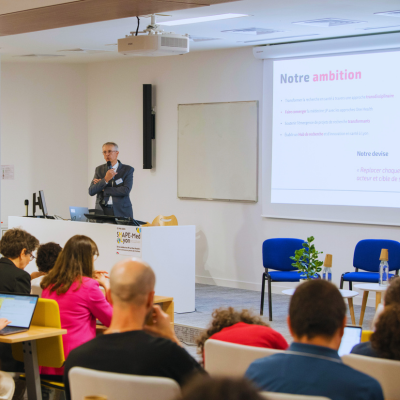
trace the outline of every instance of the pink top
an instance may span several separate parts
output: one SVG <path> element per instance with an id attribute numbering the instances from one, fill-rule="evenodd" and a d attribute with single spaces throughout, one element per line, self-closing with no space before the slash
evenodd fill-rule
<path id="1" fill-rule="evenodd" d="M 44 289 L 42 293 L 42 298 L 55 300 L 59 305 L 61 321 L 61 327 L 68 330 L 66 335 L 62 335 L 65 359 L 66 359 L 71 351 L 82 344 L 95 338 L 96 334 L 96 319 L 98 319 L 107 327 L 111 324 L 112 308 L 99 288 L 99 283 L 93 279 L 86 277 L 82 277 L 82 283 L 79 288 L 79 281 L 73 283 L 66 293 L 57 295 L 56 291 L 50 292 L 49 288 Z M 65 367 L 57 368 L 42 367 L 40 373 L 48 375 L 63 375 Z"/>

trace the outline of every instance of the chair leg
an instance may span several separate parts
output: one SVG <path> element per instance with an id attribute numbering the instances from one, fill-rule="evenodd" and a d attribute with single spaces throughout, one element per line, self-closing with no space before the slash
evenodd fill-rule
<path id="1" fill-rule="evenodd" d="M 268 281 L 268 296 L 269 314 L 269 321 L 272 321 L 272 296 L 271 283 L 271 279 L 269 276 Z"/>
<path id="2" fill-rule="evenodd" d="M 340 289 L 343 289 L 343 282 L 344 284 L 343 278 L 344 280 L 343 276 L 344 274 L 341 275 L 340 285 Z"/>
<path id="3" fill-rule="evenodd" d="M 353 282 L 349 281 L 349 290 L 350 290 L 354 289 L 352 287 L 352 283 Z"/>
<path id="4" fill-rule="evenodd" d="M 263 314 L 264 303 L 265 287 L 265 273 L 263 273 L 262 278 L 262 285 L 261 296 L 260 313 L 261 317 Z"/>

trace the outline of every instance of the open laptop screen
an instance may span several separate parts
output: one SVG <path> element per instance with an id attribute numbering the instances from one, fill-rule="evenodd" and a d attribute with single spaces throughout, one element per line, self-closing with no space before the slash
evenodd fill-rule
<path id="1" fill-rule="evenodd" d="M 360 343 L 361 339 L 362 329 L 361 327 L 351 326 L 346 326 L 344 329 L 344 334 L 342 338 L 338 353 L 340 357 L 347 354 L 351 354 L 350 353 L 352 349 L 355 345 Z"/>
<path id="2" fill-rule="evenodd" d="M 0 318 L 5 318 L 11 321 L 10 327 L 14 327 L 29 328 L 36 306 L 38 300 L 38 296 L 31 295 L 27 295 L 9 294 L 0 293 Z"/>

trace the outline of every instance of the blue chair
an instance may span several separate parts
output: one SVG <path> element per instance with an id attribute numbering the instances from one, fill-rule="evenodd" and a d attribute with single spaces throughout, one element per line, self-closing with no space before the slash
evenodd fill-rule
<path id="1" fill-rule="evenodd" d="M 305 241 L 301 239 L 285 238 L 276 238 L 266 240 L 263 243 L 262 251 L 263 257 L 263 264 L 265 271 L 262 276 L 262 287 L 261 296 L 260 315 L 263 315 L 265 287 L 265 281 L 268 280 L 268 293 L 269 315 L 269 320 L 272 321 L 272 303 L 271 282 L 300 282 L 300 274 L 297 269 L 290 265 L 294 262 L 289 258 L 294 255 L 296 250 L 303 249 L 302 245 Z M 270 268 L 276 271 L 269 271 Z"/>
<path id="2" fill-rule="evenodd" d="M 340 289 L 343 289 L 344 282 L 349 282 L 349 289 L 352 290 L 352 282 L 379 283 L 379 270 L 381 249 L 388 249 L 389 255 L 389 271 L 396 271 L 396 275 L 398 275 L 400 267 L 400 243 L 394 240 L 372 239 L 366 239 L 358 242 L 355 248 L 353 260 L 353 265 L 355 269 L 355 272 L 347 272 L 341 275 Z M 368 271 L 366 272 L 359 272 L 359 270 Z M 392 277 L 393 273 L 388 275 Z"/>

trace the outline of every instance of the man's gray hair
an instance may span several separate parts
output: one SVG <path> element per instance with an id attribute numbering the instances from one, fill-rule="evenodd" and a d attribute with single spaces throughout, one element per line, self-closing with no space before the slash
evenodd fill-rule
<path id="1" fill-rule="evenodd" d="M 115 146 L 114 147 L 117 152 L 119 149 L 118 150 L 118 145 L 114 142 L 108 142 L 104 143 L 102 147 L 109 145 Z"/>

